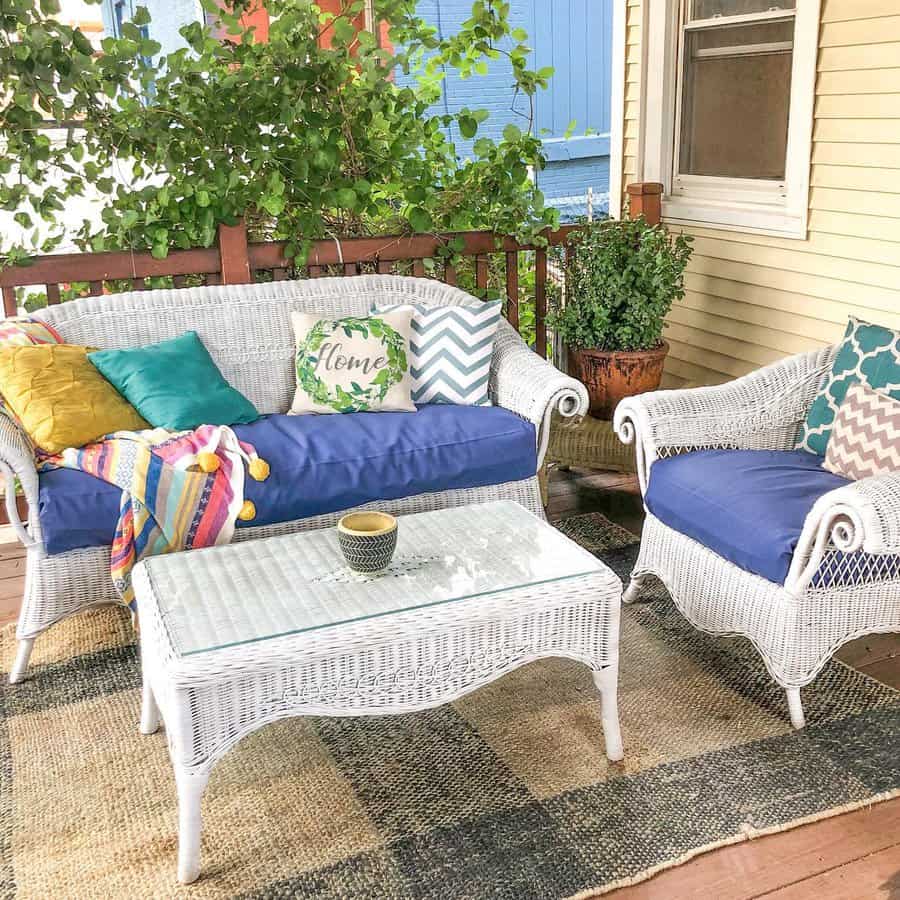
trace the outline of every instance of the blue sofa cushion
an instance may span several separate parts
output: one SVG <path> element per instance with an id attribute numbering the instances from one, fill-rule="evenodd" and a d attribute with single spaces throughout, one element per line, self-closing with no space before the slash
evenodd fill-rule
<path id="1" fill-rule="evenodd" d="M 646 506 L 656 518 L 742 568 L 778 584 L 784 583 L 808 512 L 819 497 L 850 482 L 821 468 L 822 458 L 803 451 L 701 450 L 653 462 L 645 500 Z"/>
<path id="2" fill-rule="evenodd" d="M 369 502 L 457 488 L 472 488 L 528 478 L 537 472 L 535 427 L 503 408 L 427 404 L 414 413 L 358 413 L 335 416 L 265 416 L 251 424 L 235 426 L 236 435 L 255 446 L 260 456 L 270 463 L 272 473 L 264 483 L 247 479 L 245 494 L 256 506 L 257 514 L 253 522 L 237 522 L 238 527 L 265 525 L 336 511 Z M 118 516 L 121 493 L 118 488 L 82 472 L 60 469 L 40 475 L 40 521 L 47 552 L 53 554 L 77 548 L 111 545 Z"/>

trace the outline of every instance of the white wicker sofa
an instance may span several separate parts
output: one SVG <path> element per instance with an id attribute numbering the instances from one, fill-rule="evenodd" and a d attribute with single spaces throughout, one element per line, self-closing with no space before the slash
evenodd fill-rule
<path id="1" fill-rule="evenodd" d="M 293 309 L 330 315 L 365 315 L 373 304 L 412 302 L 439 305 L 458 305 L 477 301 L 465 292 L 433 280 L 379 275 L 137 292 L 74 301 L 40 311 L 37 315 L 57 328 L 67 342 L 105 348 L 137 346 L 170 338 L 190 329 L 196 330 L 227 379 L 255 403 L 261 413 L 284 413 L 289 408 L 295 385 L 290 314 Z M 93 546 L 50 555 L 43 541 L 39 516 L 40 482 L 29 441 L 10 419 L 0 414 L 0 468 L 10 484 L 17 477 L 29 507 L 27 526 L 19 520 L 12 497 L 6 498 L 10 519 L 28 550 L 26 586 L 17 632 L 18 654 L 9 681 L 23 678 L 36 637 L 54 623 L 94 604 L 116 601 L 109 574 L 109 547 Z M 585 413 L 588 399 L 583 386 L 534 354 L 506 321 L 500 322 L 491 369 L 490 392 L 493 403 L 534 424 L 538 468 L 546 450 L 551 411 L 571 416 Z M 379 506 L 400 514 L 504 498 L 516 500 L 538 515 L 544 515 L 536 472 L 526 478 L 464 489 L 441 490 L 379 502 Z M 321 515 L 236 531 L 236 541 L 332 525 L 345 509 Z"/>
<path id="2" fill-rule="evenodd" d="M 648 488 L 652 497 L 655 466 L 661 479 L 663 470 L 685 465 L 685 454 L 707 450 L 693 459 L 706 464 L 716 449 L 793 451 L 801 423 L 833 363 L 835 346 L 816 352 L 792 357 L 721 386 L 649 393 L 623 401 L 616 410 L 614 426 L 624 443 L 635 442 L 638 472 L 647 513 L 640 550 L 624 600 L 637 600 L 646 576 L 655 575 L 663 582 L 681 613 L 696 627 L 713 634 L 737 634 L 749 638 L 761 654 L 773 679 L 786 690 L 791 722 L 798 729 L 805 724 L 799 689 L 811 682 L 841 644 L 868 633 L 900 631 L 900 473 L 843 484 L 822 494 L 798 523 L 799 534 L 782 583 L 776 583 L 728 559 L 652 514 L 648 506 Z M 774 540 L 780 510 L 771 508 L 771 527 L 758 523 L 759 542 Z M 688 510 L 693 499 L 686 490 L 681 500 Z M 704 492 L 703 473 L 698 472 L 697 493 Z M 741 492 L 742 485 L 734 484 L 720 493 Z"/>

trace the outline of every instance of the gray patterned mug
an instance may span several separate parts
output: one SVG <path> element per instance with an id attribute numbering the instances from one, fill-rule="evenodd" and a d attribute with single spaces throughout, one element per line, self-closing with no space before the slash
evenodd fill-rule
<path id="1" fill-rule="evenodd" d="M 340 519 L 337 525 L 339 544 L 348 566 L 355 571 L 366 573 L 377 572 L 385 569 L 389 564 L 396 548 L 398 524 L 396 518 L 386 513 L 374 511 L 364 511 L 347 514 Z"/>

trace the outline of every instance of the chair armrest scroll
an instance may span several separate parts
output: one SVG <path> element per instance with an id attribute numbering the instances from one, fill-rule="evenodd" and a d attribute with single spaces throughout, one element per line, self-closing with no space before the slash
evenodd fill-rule
<path id="1" fill-rule="evenodd" d="M 517 414 L 535 425 L 538 439 L 538 466 L 542 465 L 549 441 L 550 420 L 554 410 L 565 417 L 582 416 L 588 411 L 588 396 L 584 385 L 560 371 L 529 348 L 508 322 L 501 320 L 495 343 L 490 376 L 490 394 L 495 403 Z"/>
<path id="2" fill-rule="evenodd" d="M 829 551 L 836 550 L 843 554 L 860 554 L 874 556 L 900 556 L 900 472 L 867 478 L 836 489 L 820 497 L 807 515 L 785 584 L 786 589 L 798 593 L 807 587 Z"/>
<path id="3" fill-rule="evenodd" d="M 825 520 L 833 520 L 831 539 L 837 548 L 846 552 L 858 550 L 875 554 L 881 553 L 900 554 L 900 471 L 884 475 L 865 478 L 830 492 L 818 500 L 810 514 Z"/>
<path id="4" fill-rule="evenodd" d="M 40 541 L 38 510 L 39 482 L 31 443 L 12 419 L 4 413 L 0 413 L 0 468 L 5 480 L 5 498 L 8 517 L 19 538 L 25 546 L 30 546 Z M 29 508 L 29 527 L 20 520 L 16 503 L 16 478 L 18 480 Z"/>

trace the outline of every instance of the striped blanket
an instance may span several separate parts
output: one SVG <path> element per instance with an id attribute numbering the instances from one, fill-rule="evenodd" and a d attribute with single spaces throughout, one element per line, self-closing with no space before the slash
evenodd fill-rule
<path id="1" fill-rule="evenodd" d="M 66 449 L 60 454 L 40 457 L 38 467 L 40 471 L 62 467 L 83 471 L 121 488 L 122 494 L 119 518 L 111 550 L 110 573 L 123 603 L 133 606 L 131 572 L 135 564 L 146 556 L 227 543 L 232 539 L 236 517 L 247 521 L 256 515 L 252 503 L 244 501 L 244 463 L 253 479 L 264 480 L 268 475 L 268 465 L 258 457 L 253 446 L 240 442 L 230 427 L 204 425 L 191 432 L 172 433 L 162 429 L 113 433 L 86 447 Z"/>

